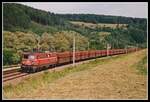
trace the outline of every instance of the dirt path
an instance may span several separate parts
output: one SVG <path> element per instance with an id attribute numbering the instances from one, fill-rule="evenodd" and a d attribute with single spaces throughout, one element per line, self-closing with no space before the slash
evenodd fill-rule
<path id="1" fill-rule="evenodd" d="M 31 94 L 30 94 L 26 96 L 27 98 L 46 99 L 143 99 L 147 98 L 147 76 L 142 75 L 138 74 L 136 68 L 132 65 L 138 62 L 143 56 L 143 53 L 145 53 L 145 51 L 140 51 L 135 53 L 129 54 L 128 55 L 108 62 L 108 63 L 100 65 L 94 68 L 87 70 L 74 73 L 71 74 L 67 76 L 57 80 L 55 82 L 51 83 L 47 86 L 46 87 L 44 86 L 32 93 L 32 97 Z M 18 96 L 20 98 L 24 96 Z"/>

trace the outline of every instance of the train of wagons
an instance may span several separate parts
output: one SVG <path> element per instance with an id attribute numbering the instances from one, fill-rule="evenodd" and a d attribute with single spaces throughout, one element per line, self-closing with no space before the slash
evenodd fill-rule
<path id="1" fill-rule="evenodd" d="M 37 53 L 33 52 L 31 53 L 27 52 L 29 53 L 24 53 L 23 56 L 21 64 L 21 67 L 22 71 L 27 72 L 35 72 L 43 70 L 48 68 L 52 68 L 53 66 L 65 64 L 74 62 L 73 61 L 73 52 L 60 52 L 56 53 L 56 52 L 51 53 L 47 52 L 49 53 L 43 53 L 35 52 Z M 75 54 L 75 60 L 76 62 L 79 61 L 90 59 L 101 57 L 109 55 L 109 56 L 123 54 L 133 52 L 137 50 L 137 48 L 132 48 L 128 49 L 118 49 L 104 50 L 100 50 L 84 51 L 76 51 Z"/>

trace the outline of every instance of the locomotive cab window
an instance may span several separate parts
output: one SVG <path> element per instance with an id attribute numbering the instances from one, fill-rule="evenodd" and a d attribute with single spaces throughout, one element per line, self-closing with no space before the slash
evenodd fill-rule
<path id="1" fill-rule="evenodd" d="M 28 58 L 30 60 L 34 60 L 35 58 L 35 56 L 33 55 L 29 55 Z"/>
<path id="2" fill-rule="evenodd" d="M 28 56 L 28 54 L 24 54 L 23 59 L 28 59 L 29 54 Z"/>

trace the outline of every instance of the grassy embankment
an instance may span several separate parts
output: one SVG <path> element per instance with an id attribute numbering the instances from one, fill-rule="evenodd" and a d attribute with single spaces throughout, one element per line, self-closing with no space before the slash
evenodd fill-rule
<path id="1" fill-rule="evenodd" d="M 146 53 L 145 53 L 143 58 L 136 64 L 135 65 L 135 66 L 140 74 L 147 75 L 147 66 L 148 68 L 147 63 L 147 57 Z"/>

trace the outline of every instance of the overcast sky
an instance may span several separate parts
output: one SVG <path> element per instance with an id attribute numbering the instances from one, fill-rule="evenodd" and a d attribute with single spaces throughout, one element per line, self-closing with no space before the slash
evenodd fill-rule
<path id="1" fill-rule="evenodd" d="M 148 16 L 148 3 L 146 2 L 107 2 L 77 2 L 67 2 L 69 3 L 62 2 L 56 3 L 58 2 L 31 2 L 22 2 L 21 4 L 27 5 L 31 7 L 39 9 L 56 13 L 64 14 L 68 13 L 72 14 L 75 13 L 94 14 L 114 15 L 119 16 L 133 17 L 142 18 L 147 18 Z"/>

